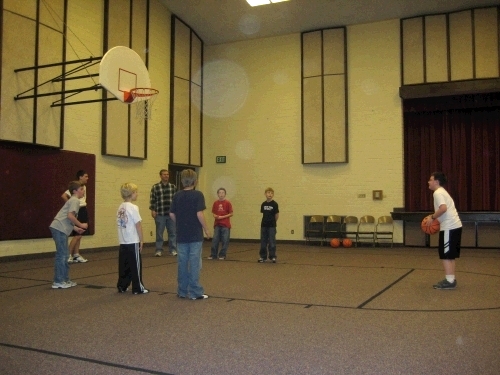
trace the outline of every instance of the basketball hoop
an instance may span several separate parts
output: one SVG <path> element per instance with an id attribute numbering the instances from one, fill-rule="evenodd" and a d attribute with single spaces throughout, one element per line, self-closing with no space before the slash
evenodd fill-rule
<path id="1" fill-rule="evenodd" d="M 155 100 L 159 92 L 157 89 L 151 88 L 134 88 L 130 90 L 130 95 L 133 100 L 132 104 L 136 105 L 136 117 L 140 119 L 148 120 L 152 118 L 152 108 Z"/>

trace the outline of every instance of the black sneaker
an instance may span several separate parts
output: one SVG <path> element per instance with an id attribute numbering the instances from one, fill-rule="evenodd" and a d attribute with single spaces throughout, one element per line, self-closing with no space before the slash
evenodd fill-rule
<path id="1" fill-rule="evenodd" d="M 183 299 L 185 299 L 187 297 L 182 295 L 177 294 L 177 297 Z"/>
<path id="2" fill-rule="evenodd" d="M 204 294 L 201 295 L 197 297 L 195 297 L 189 298 L 192 300 L 196 300 L 207 299 L 208 297 L 208 295 Z"/>
<path id="3" fill-rule="evenodd" d="M 259 257 L 258 262 L 261 263 L 265 262 L 265 259 L 264 258 L 260 258 Z"/>
<path id="4" fill-rule="evenodd" d="M 128 288 L 123 288 L 119 286 L 116 288 L 118 289 L 118 293 L 124 293 L 128 291 Z"/>
<path id="5" fill-rule="evenodd" d="M 276 258 L 272 258 L 272 263 L 276 263 Z"/>
<path id="6" fill-rule="evenodd" d="M 145 294 L 149 293 L 149 290 L 145 289 L 143 289 L 143 290 L 139 292 L 135 292 L 133 293 L 134 295 L 141 294 Z"/>
<path id="7" fill-rule="evenodd" d="M 433 286 L 434 289 L 447 290 L 455 289 L 457 285 L 457 283 L 456 279 L 451 283 L 447 280 L 445 279 L 441 281 L 434 285 Z"/>

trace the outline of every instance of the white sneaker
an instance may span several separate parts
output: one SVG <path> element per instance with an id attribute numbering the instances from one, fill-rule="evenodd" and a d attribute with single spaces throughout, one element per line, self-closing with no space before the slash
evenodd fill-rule
<path id="1" fill-rule="evenodd" d="M 205 299 L 209 298 L 209 296 L 205 294 L 203 294 L 197 297 L 193 297 L 189 299 L 193 300 L 198 300 Z"/>
<path id="2" fill-rule="evenodd" d="M 73 281 L 69 280 L 67 282 L 66 280 L 66 285 L 67 283 L 68 287 L 72 287 L 77 286 L 77 283 Z"/>
<path id="3" fill-rule="evenodd" d="M 84 263 L 89 261 L 81 256 L 82 255 L 76 254 L 73 258 L 73 262 L 76 263 Z"/>
<path id="4" fill-rule="evenodd" d="M 66 283 L 67 282 L 62 282 L 58 283 L 54 282 L 52 285 L 52 288 L 55 289 L 65 289 L 70 287 L 71 286 Z"/>
<path id="5" fill-rule="evenodd" d="M 68 263 L 73 263 L 73 257 L 70 255 L 68 259 Z"/>

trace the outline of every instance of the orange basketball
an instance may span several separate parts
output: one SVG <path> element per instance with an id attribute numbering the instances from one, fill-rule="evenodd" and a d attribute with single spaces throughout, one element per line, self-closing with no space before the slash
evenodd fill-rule
<path id="1" fill-rule="evenodd" d="M 426 217 L 422 220 L 421 224 L 421 228 L 423 232 L 430 235 L 433 234 L 438 233 L 440 230 L 440 224 L 438 220 L 436 219 L 433 220 L 431 225 L 429 226 L 427 225 L 428 217 Z"/>
<path id="2" fill-rule="evenodd" d="M 348 238 L 344 238 L 342 242 L 343 246 L 347 248 L 352 246 L 352 240 Z"/>
<path id="3" fill-rule="evenodd" d="M 331 247 L 334 247 L 335 248 L 340 246 L 340 240 L 337 238 L 333 238 L 330 242 Z"/>

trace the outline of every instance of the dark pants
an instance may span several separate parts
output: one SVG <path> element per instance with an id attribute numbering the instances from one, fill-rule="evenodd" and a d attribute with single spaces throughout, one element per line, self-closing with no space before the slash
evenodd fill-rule
<path id="1" fill-rule="evenodd" d="M 138 243 L 134 244 L 120 244 L 119 251 L 119 276 L 117 284 L 117 288 L 127 289 L 130 284 L 132 284 L 132 291 L 135 293 L 140 293 L 145 289 L 142 283 L 142 267 L 141 256 Z"/>
<path id="2" fill-rule="evenodd" d="M 261 227 L 261 237 L 260 258 L 266 259 L 269 258 L 269 259 L 276 258 L 276 227 Z"/>

